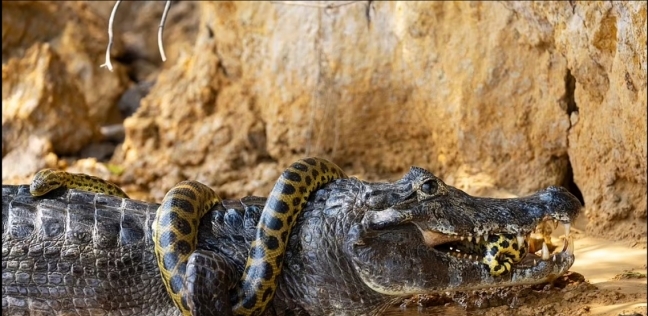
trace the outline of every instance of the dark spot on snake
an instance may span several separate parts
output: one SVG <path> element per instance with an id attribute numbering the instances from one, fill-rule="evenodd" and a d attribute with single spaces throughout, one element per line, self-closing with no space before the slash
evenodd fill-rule
<path id="1" fill-rule="evenodd" d="M 500 245 L 501 247 L 505 249 L 509 247 L 510 245 L 508 241 L 509 240 L 505 240 L 501 242 Z"/>
<path id="2" fill-rule="evenodd" d="M 492 248 L 490 250 L 490 254 L 493 256 L 498 255 L 496 254 L 500 251 L 499 250 L 497 246 L 492 246 Z"/>
<path id="3" fill-rule="evenodd" d="M 183 211 L 183 212 L 188 214 L 192 214 L 198 210 L 194 208 L 194 205 L 188 200 L 175 196 L 172 197 L 172 198 L 164 202 L 163 205 L 167 210 L 169 206 L 173 209 Z"/>
<path id="4" fill-rule="evenodd" d="M 172 276 L 169 283 L 170 283 L 170 287 L 172 292 L 175 293 L 179 293 L 179 292 L 183 287 L 183 281 L 181 275 L 177 274 Z"/>
<path id="5" fill-rule="evenodd" d="M 305 158 L 307 159 L 302 160 L 306 163 L 312 166 L 316 166 L 317 162 L 315 159 L 311 158 Z"/>
<path id="6" fill-rule="evenodd" d="M 171 194 L 184 197 L 190 200 L 194 200 L 198 199 L 194 191 L 191 187 L 178 187 L 180 188 L 175 188 Z"/>
<path id="7" fill-rule="evenodd" d="M 300 186 L 299 188 L 300 194 L 305 195 L 306 195 L 308 188 L 304 186 Z"/>
<path id="8" fill-rule="evenodd" d="M 292 204 L 293 206 L 297 206 L 301 203 L 302 199 L 301 197 L 297 197 L 293 198 Z"/>
<path id="9" fill-rule="evenodd" d="M 159 220 L 157 222 L 160 226 L 165 227 L 169 227 L 172 223 L 172 217 L 174 213 L 169 211 L 170 212 L 162 212 L 158 213 L 158 216 L 160 216 Z M 169 209 L 170 205 L 166 205 L 171 201 L 165 201 L 160 207 L 160 208 Z"/>
<path id="10" fill-rule="evenodd" d="M 512 247 L 514 251 L 515 250 L 518 251 L 519 249 L 519 245 L 516 243 L 512 243 Z"/>
<path id="11" fill-rule="evenodd" d="M 309 167 L 299 162 L 297 162 L 291 165 L 291 167 L 295 169 L 300 171 L 305 172 L 309 169 Z"/>
<path id="12" fill-rule="evenodd" d="M 265 243 L 268 249 L 270 250 L 274 250 L 278 249 L 279 245 L 279 242 L 277 238 L 273 236 L 268 236 L 266 241 Z"/>
<path id="13" fill-rule="evenodd" d="M 175 247 L 175 251 L 176 251 L 181 255 L 189 255 L 193 250 L 191 246 L 187 241 L 183 240 L 179 240 L 176 244 Z"/>
<path id="14" fill-rule="evenodd" d="M 283 222 L 279 219 L 276 217 L 272 216 L 268 216 L 263 218 L 263 222 L 266 226 L 267 227 L 272 230 L 278 230 L 282 229 L 283 225 Z"/>
<path id="15" fill-rule="evenodd" d="M 298 173 L 288 170 L 284 172 L 282 176 L 286 179 L 295 182 L 300 182 L 302 181 L 301 177 Z"/>
<path id="16" fill-rule="evenodd" d="M 178 261 L 178 257 L 176 253 L 171 252 L 167 252 L 163 257 L 163 266 L 165 270 L 171 270 L 177 265 Z"/>
<path id="17" fill-rule="evenodd" d="M 278 199 L 274 196 L 270 196 L 267 202 L 266 206 L 272 209 L 278 213 L 284 214 L 290 211 L 290 208 L 286 202 L 282 200 Z"/>
<path id="18" fill-rule="evenodd" d="M 281 192 L 284 195 L 290 195 L 294 194 L 296 190 L 294 186 L 291 184 L 287 183 L 283 183 L 282 185 Z"/>
<path id="19" fill-rule="evenodd" d="M 272 296 L 273 292 L 272 288 L 267 288 L 264 293 L 262 297 L 262 302 L 265 302 L 269 300 Z"/>
<path id="20" fill-rule="evenodd" d="M 311 172 L 312 177 L 315 179 L 318 179 L 316 178 L 320 175 L 319 174 L 318 170 L 314 169 L 312 169 Z"/>
<path id="21" fill-rule="evenodd" d="M 329 172 L 329 168 L 328 167 L 324 162 L 320 162 L 320 168 L 323 173 L 325 173 L 325 174 Z"/>
<path id="22" fill-rule="evenodd" d="M 494 267 L 494 271 L 496 271 L 503 270 L 504 268 L 502 265 L 498 264 L 498 265 Z"/>
<path id="23" fill-rule="evenodd" d="M 176 234 L 175 233 L 171 231 L 165 230 L 160 235 L 159 241 L 159 245 L 163 248 L 167 248 L 169 247 L 176 242 L 177 238 Z"/>
<path id="24" fill-rule="evenodd" d="M 313 180 L 311 177 L 312 176 L 306 175 L 304 179 L 305 182 L 307 186 L 310 186 Z"/>
<path id="25" fill-rule="evenodd" d="M 257 297 L 255 293 L 252 293 L 249 297 L 245 298 L 244 297 L 243 306 L 244 308 L 249 309 L 253 308 L 256 304 L 257 300 Z"/>
<path id="26" fill-rule="evenodd" d="M 186 275 L 186 269 L 187 265 L 186 262 L 180 262 L 178 266 L 176 268 L 176 274 L 182 276 Z"/>
<path id="27" fill-rule="evenodd" d="M 294 218 L 290 215 L 289 215 L 286 220 L 289 225 L 290 225 L 291 222 L 292 224 L 293 219 Z"/>
<path id="28" fill-rule="evenodd" d="M 273 278 L 274 274 L 274 270 L 272 266 L 266 261 L 262 263 L 263 278 L 266 280 L 270 280 Z"/>
<path id="29" fill-rule="evenodd" d="M 185 235 L 189 235 L 193 230 L 191 224 L 185 219 L 181 217 L 176 213 L 172 211 L 171 215 L 172 225 L 177 229 L 180 234 Z"/>
<path id="30" fill-rule="evenodd" d="M 185 296 L 182 296 L 181 299 L 181 304 L 183 309 L 185 310 L 189 310 L 189 307 Z"/>

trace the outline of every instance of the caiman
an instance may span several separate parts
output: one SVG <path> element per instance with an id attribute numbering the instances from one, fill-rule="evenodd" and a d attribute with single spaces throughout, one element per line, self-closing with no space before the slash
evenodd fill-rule
<path id="1" fill-rule="evenodd" d="M 250 270 L 250 259 L 260 265 L 280 266 L 281 270 L 256 278 L 277 278 L 276 293 L 263 313 L 271 315 L 376 315 L 403 297 L 415 294 L 462 291 L 504 286 L 535 284 L 550 281 L 565 273 L 574 262 L 573 241 L 568 236 L 554 254 L 545 246 L 536 253 L 529 252 L 527 240 L 536 227 L 553 221 L 565 224 L 566 233 L 582 207 L 578 199 L 563 188 L 552 186 L 526 197 L 506 199 L 474 197 L 443 182 L 427 170 L 414 167 L 399 181 L 372 183 L 344 177 L 330 181 L 309 195 L 294 223 L 293 229 L 286 235 L 287 243 L 282 253 L 283 264 L 269 264 L 264 251 L 273 247 L 255 245 L 259 227 L 273 224 L 262 216 L 263 206 L 277 202 L 275 198 L 248 197 L 238 200 L 218 200 L 197 224 L 197 254 L 183 270 L 187 275 L 181 292 L 197 299 L 189 304 L 194 315 L 228 315 L 241 298 L 235 289 Z M 162 277 L 156 258 L 156 232 L 165 229 L 153 227 L 159 205 L 104 194 L 61 188 L 40 197 L 31 196 L 29 185 L 3 185 L 2 286 L 2 313 L 10 315 L 180 315 L 182 307 L 167 294 L 168 281 Z"/>

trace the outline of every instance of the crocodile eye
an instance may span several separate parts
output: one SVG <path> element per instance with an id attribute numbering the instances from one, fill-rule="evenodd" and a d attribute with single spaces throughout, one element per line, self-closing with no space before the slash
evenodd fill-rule
<path id="1" fill-rule="evenodd" d="M 420 189 L 423 192 L 430 195 L 435 193 L 437 190 L 438 189 L 438 185 L 436 181 L 432 180 L 428 180 L 422 184 Z"/>

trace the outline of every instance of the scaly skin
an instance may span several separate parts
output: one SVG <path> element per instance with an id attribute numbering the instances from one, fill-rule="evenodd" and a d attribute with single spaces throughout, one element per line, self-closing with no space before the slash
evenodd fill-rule
<path id="1" fill-rule="evenodd" d="M 280 315 L 290 310 L 295 314 L 375 315 L 400 297 L 412 294 L 454 291 L 545 282 L 565 273 L 573 262 L 573 244 L 544 261 L 530 253 L 503 276 L 493 276 L 488 265 L 465 257 L 484 253 L 464 253 L 460 259 L 447 248 L 483 251 L 483 237 L 505 236 L 504 240 L 513 240 L 512 236 L 525 237 L 546 220 L 557 220 L 565 224 L 573 221 L 581 206 L 577 199 L 563 189 L 551 187 L 530 196 L 516 199 L 498 199 L 476 198 L 445 184 L 425 170 L 413 168 L 401 180 L 391 183 L 369 183 L 354 179 L 340 179 L 326 185 L 311 195 L 290 236 L 276 297 L 271 301 L 270 309 Z M 85 314 L 91 309 L 98 313 L 150 315 L 176 315 L 180 313 L 165 293 L 155 260 L 151 224 L 157 205 L 76 191 L 57 191 L 39 198 L 31 197 L 25 187 L 3 186 L 3 312 L 11 314 L 40 311 L 44 316 L 58 313 Z M 236 288 L 243 274 L 264 200 L 259 198 L 245 198 L 234 210 L 231 202 L 215 205 L 198 227 L 198 247 L 187 263 L 187 291 L 192 301 L 187 304 L 201 315 L 230 315 L 237 301 Z M 37 290 L 44 285 L 49 291 Z"/>
<path id="2" fill-rule="evenodd" d="M 240 316 L 261 315 L 265 310 L 274 297 L 278 283 L 278 277 L 282 270 L 285 252 L 287 247 L 289 237 L 302 210 L 306 205 L 310 194 L 325 184 L 337 179 L 347 178 L 346 174 L 336 165 L 324 159 L 318 158 L 306 158 L 293 163 L 288 169 L 283 172 L 270 194 L 260 218 L 255 239 L 252 243 L 245 270 L 237 288 L 238 298 L 237 302 L 233 307 L 234 314 Z"/>
<path id="3" fill-rule="evenodd" d="M 305 158 L 294 163 L 281 175 L 271 193 L 263 211 L 258 227 L 256 238 L 252 243 L 245 270 L 237 288 L 238 296 L 237 303 L 233 308 L 234 315 L 241 316 L 261 315 L 275 296 L 279 274 L 282 270 L 284 256 L 288 237 L 310 194 L 323 185 L 337 179 L 346 178 L 344 172 L 336 165 L 324 159 L 318 158 Z M 221 201 L 217 194 L 210 188 L 196 181 L 184 181 L 173 187 L 165 196 L 157 212 L 153 227 L 153 240 L 155 244 L 155 252 L 163 282 L 174 303 L 184 315 L 191 315 L 189 291 L 185 288 L 187 265 L 197 246 L 198 226 L 201 218 L 215 205 Z M 62 186 L 67 188 L 127 197 L 117 185 L 92 176 L 81 174 L 74 174 L 46 169 L 37 173 L 33 179 L 31 193 L 36 197 Z"/>
<path id="4" fill-rule="evenodd" d="M 174 303 L 184 315 L 191 315 L 186 293 L 184 286 L 186 279 L 185 273 L 190 257 L 197 248 L 198 240 L 198 226 L 202 217 L 221 201 L 217 194 L 210 188 L 203 184 L 195 181 L 183 181 L 172 188 L 165 196 L 156 213 L 156 217 L 153 224 L 153 241 L 155 245 L 155 252 L 163 283 Z"/>

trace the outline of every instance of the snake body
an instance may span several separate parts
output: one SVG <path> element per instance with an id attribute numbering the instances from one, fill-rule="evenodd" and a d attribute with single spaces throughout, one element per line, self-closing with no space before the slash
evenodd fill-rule
<path id="1" fill-rule="evenodd" d="M 484 256 L 482 263 L 483 263 L 489 266 L 491 275 L 495 276 L 499 276 L 504 274 L 510 272 L 514 263 L 519 263 L 523 259 L 527 252 L 527 245 L 524 244 L 520 245 L 515 235 L 507 234 L 489 236 L 488 240 L 482 243 Z"/>
<path id="2" fill-rule="evenodd" d="M 326 160 L 318 158 L 305 158 L 294 163 L 284 171 L 276 183 L 268 198 L 257 227 L 256 238 L 252 243 L 244 272 L 237 289 L 238 301 L 233 307 L 234 315 L 258 315 L 262 314 L 275 295 L 279 275 L 282 269 L 285 251 L 290 234 L 311 193 L 325 184 L 334 180 L 347 177 L 343 171 L 335 164 Z"/>
<path id="3" fill-rule="evenodd" d="M 78 173 L 69 173 L 64 171 L 60 171 L 52 169 L 42 169 L 34 175 L 30 188 L 30 193 L 34 196 L 41 196 L 60 187 L 72 188 L 96 193 L 100 193 L 117 196 L 124 198 L 129 198 L 127 194 L 122 191 L 117 185 L 97 177 Z"/>
<path id="4" fill-rule="evenodd" d="M 174 186 L 165 196 L 157 211 L 153 226 L 153 240 L 157 262 L 162 276 L 162 280 L 175 305 L 181 310 L 184 315 L 191 315 L 184 284 L 187 277 L 185 273 L 189 259 L 197 247 L 197 235 L 200 219 L 215 205 L 221 202 L 220 198 L 211 188 L 197 181 L 183 181 Z"/>

